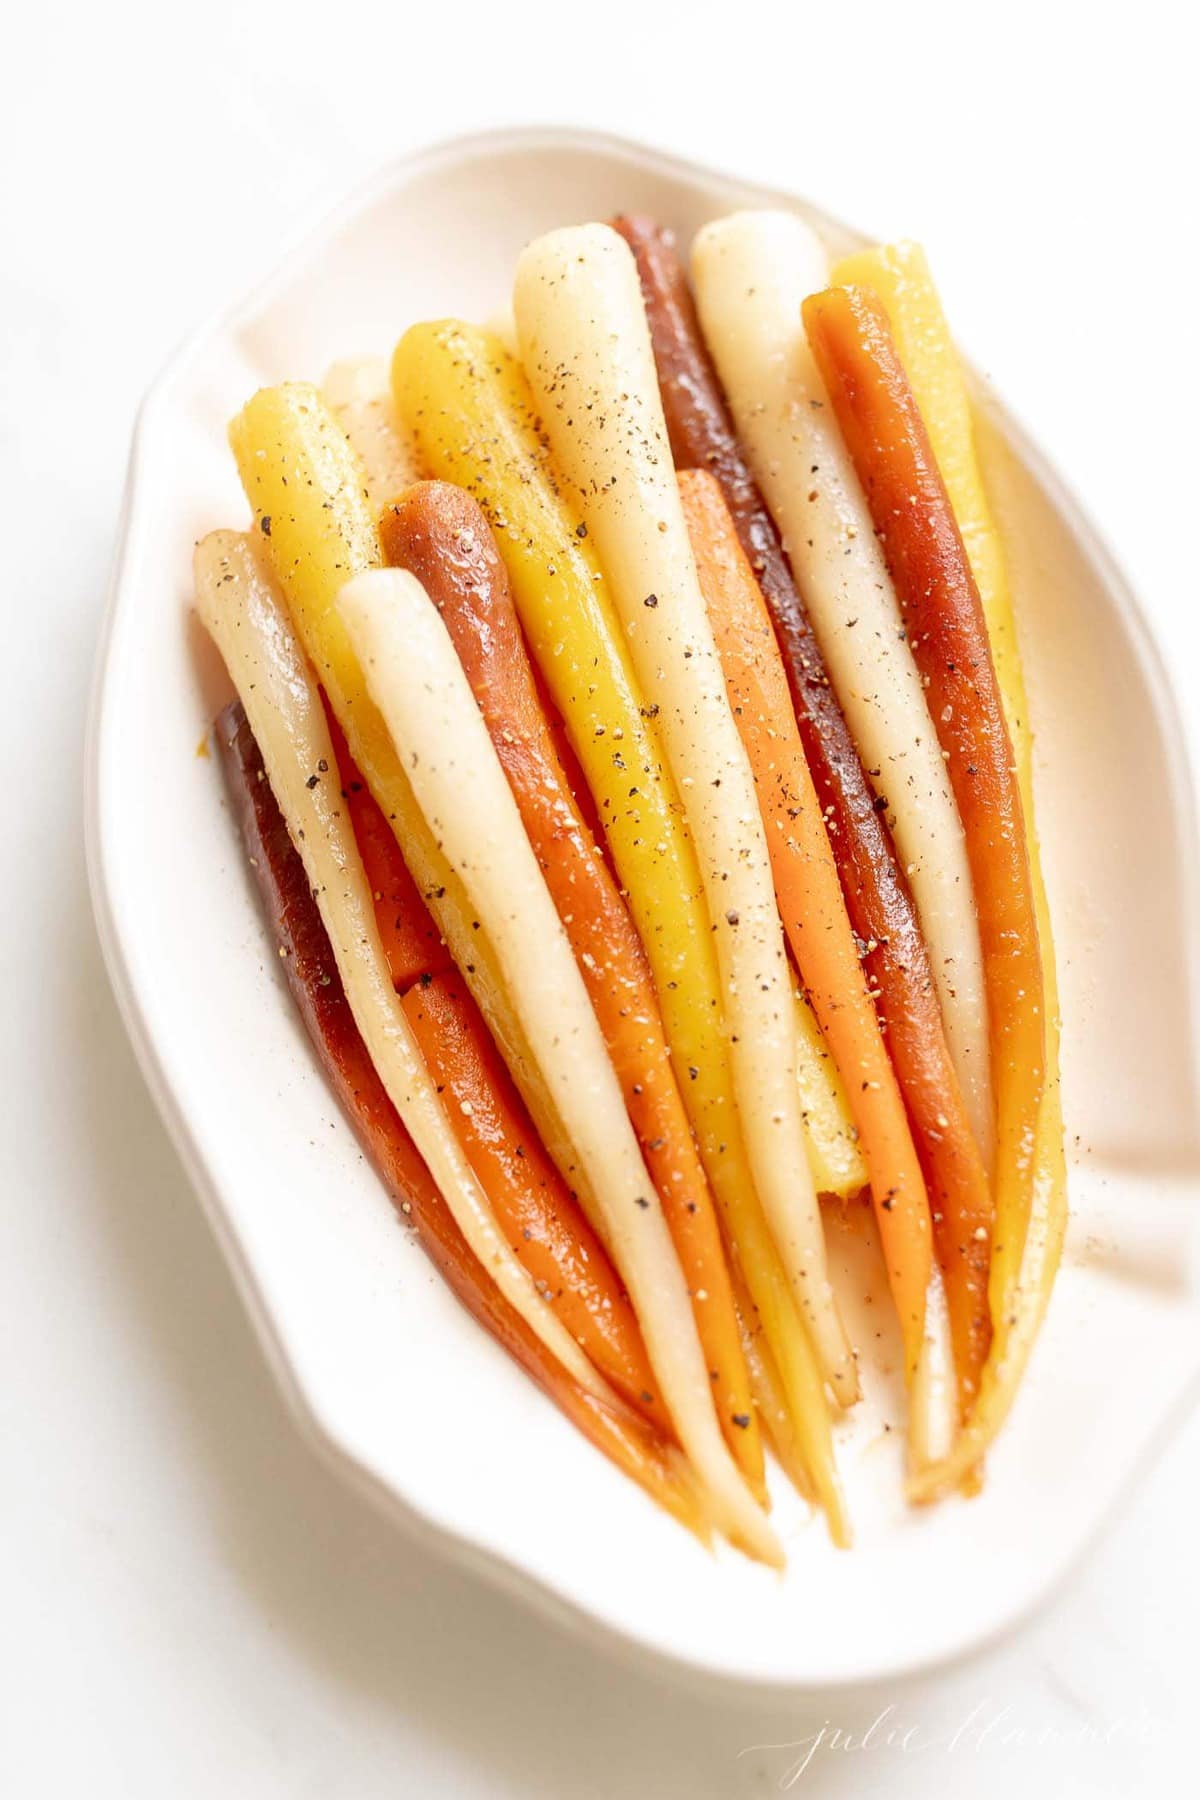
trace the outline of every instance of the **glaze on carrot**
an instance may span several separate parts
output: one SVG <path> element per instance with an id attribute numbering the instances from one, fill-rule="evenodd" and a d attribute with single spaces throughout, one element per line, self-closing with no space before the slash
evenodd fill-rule
<path id="1" fill-rule="evenodd" d="M 642 287 L 671 447 L 678 468 L 704 468 L 715 476 L 771 616 L 803 748 L 833 850 L 849 918 L 861 948 L 862 963 L 906 1104 L 939 1235 L 944 1222 L 975 1213 L 980 1160 L 949 1051 L 927 951 L 905 877 L 833 688 L 808 611 L 796 585 L 777 531 L 739 443 L 716 371 L 702 336 L 689 286 L 671 234 L 647 218 L 621 217 L 614 222 L 634 252 Z M 959 1359 L 960 1383 L 977 1362 L 979 1341 L 986 1342 L 991 1323 L 974 1313 L 968 1322 L 952 1298 L 956 1284 L 947 1274 L 958 1350 L 969 1329 L 972 1351 Z M 971 1258 L 980 1254 L 978 1240 L 971 1239 Z"/>
<path id="2" fill-rule="evenodd" d="M 1042 969 L 1030 862 L 1013 751 L 978 591 L 942 477 L 880 300 L 866 288 L 840 287 L 812 296 L 803 304 L 805 327 L 866 497 L 888 562 L 965 830 L 987 984 L 996 1120 L 995 1187 L 999 1253 L 1009 1232 L 1024 1240 L 1032 1200 L 1035 1146 L 1045 1073 L 1045 1028 Z"/>
<path id="3" fill-rule="evenodd" d="M 842 1076 L 865 1151 L 890 1285 L 904 1332 L 910 1375 L 919 1356 L 931 1251 L 931 1223 L 926 1191 L 901 1097 L 864 978 L 813 783 L 806 763 L 767 609 L 714 476 L 689 470 L 678 477 L 691 544 L 738 726 L 749 757 L 766 830 L 777 899 L 788 940 L 822 1030 Z M 982 1363 L 987 1343 L 974 1343 L 970 1320 L 987 1316 L 987 1257 L 964 1264 L 951 1254 L 946 1281 L 959 1291 L 963 1328 L 955 1333 L 956 1363 L 969 1352 L 974 1375 Z M 985 1224 L 990 1201 L 981 1165 L 974 1199 Z"/>
<path id="4" fill-rule="evenodd" d="M 415 574 L 442 616 L 475 697 L 577 961 L 684 1271 L 724 1434 L 743 1471 L 760 1493 L 764 1487 L 762 1450 L 715 1211 L 673 1072 L 648 964 L 625 902 L 571 791 L 533 675 L 502 563 L 482 509 L 465 491 L 444 482 L 424 482 L 410 489 L 382 514 L 381 535 L 386 560 Z"/>
<path id="5" fill-rule="evenodd" d="M 468 1246 L 385 1091 L 351 1013 L 326 930 L 266 775 L 261 756 L 239 702 L 233 704 L 217 719 L 214 732 L 227 785 L 249 861 L 294 1002 L 335 1093 L 396 1208 L 462 1305 L 583 1433 L 657 1503 L 707 1543 L 710 1533 L 690 1471 L 668 1440 L 630 1410 L 604 1401 L 578 1384 L 512 1308 Z"/>

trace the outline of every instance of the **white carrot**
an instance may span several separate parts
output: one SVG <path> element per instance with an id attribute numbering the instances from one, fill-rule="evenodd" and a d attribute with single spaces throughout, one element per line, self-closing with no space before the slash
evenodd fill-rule
<path id="1" fill-rule="evenodd" d="M 981 1152 L 990 1159 L 992 1128 L 985 994 L 980 947 L 963 832 L 917 668 L 904 639 L 900 612 L 866 504 L 801 325 L 801 303 L 828 282 L 827 255 L 812 230 L 796 216 L 781 212 L 745 212 L 716 221 L 702 229 L 693 246 L 692 263 L 699 314 L 749 460 L 779 529 L 854 737 L 878 794 L 885 799 L 895 842 L 912 888 L 934 971 L 951 1053 Z"/>
<path id="2" fill-rule="evenodd" d="M 625 242 L 607 226 L 593 225 L 553 232 L 525 249 L 518 266 L 513 300 L 521 351 L 560 473 L 571 486 L 607 576 L 645 697 L 654 708 L 695 843 L 721 970 L 735 1089 L 758 1192 L 826 1377 L 844 1404 L 857 1397 L 857 1374 L 832 1296 L 819 1208 L 806 1158 L 796 1078 L 796 1042 L 792 992 L 762 823 L 749 766 L 729 704 L 680 506 L 635 263 Z"/>
<path id="3" fill-rule="evenodd" d="M 376 513 L 418 479 L 419 471 L 415 451 L 402 430 L 392 399 L 388 363 L 382 359 L 362 359 L 337 362 L 329 368 L 322 384 L 322 393 L 360 459 L 366 476 L 367 499 Z"/>
<path id="4" fill-rule="evenodd" d="M 719 1525 L 732 1539 L 774 1565 L 783 1562 L 777 1539 L 750 1494 L 722 1438 L 686 1285 L 659 1201 L 625 1110 L 621 1089 L 565 932 L 521 822 L 520 814 L 445 625 L 414 575 L 391 569 L 363 573 L 344 585 L 337 603 L 374 700 L 388 727 L 424 816 L 494 948 L 524 1031 L 579 1158 L 602 1232 L 633 1301 L 652 1365 L 681 1443 L 706 1487 Z"/>
<path id="5" fill-rule="evenodd" d="M 194 563 L 197 611 L 222 655 L 263 756 L 266 773 L 317 902 L 352 1012 L 377 1072 L 470 1247 L 512 1306 L 576 1380 L 595 1395 L 612 1400 L 612 1391 L 543 1298 L 499 1230 L 487 1201 L 450 1127 L 392 981 L 376 923 L 374 905 L 339 784 L 336 761 L 319 692 L 270 575 L 251 541 L 240 533 L 223 531 L 210 534 L 196 548 Z"/>

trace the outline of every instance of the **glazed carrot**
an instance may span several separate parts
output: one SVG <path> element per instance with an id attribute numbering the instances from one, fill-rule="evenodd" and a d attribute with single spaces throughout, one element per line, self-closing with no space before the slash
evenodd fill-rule
<path id="1" fill-rule="evenodd" d="M 376 918 L 396 987 L 405 995 L 404 1009 L 421 1053 L 447 1108 L 449 1122 L 509 1244 L 577 1342 L 616 1389 L 655 1422 L 667 1419 L 629 1301 L 604 1251 L 544 1149 L 479 1010 L 461 980 L 408 871 L 393 834 L 351 758 L 345 739 L 326 704 L 339 776 L 375 905 Z"/>
<path id="2" fill-rule="evenodd" d="M 424 470 L 465 486 L 483 505 L 505 562 L 524 636 L 563 722 L 604 825 L 605 840 L 651 965 L 672 1058 L 728 1244 L 756 1305 L 835 1543 L 849 1538 L 822 1381 L 760 1202 L 733 1097 L 729 1053 L 723 1030 L 719 977 L 695 857 L 657 739 L 652 711 L 640 693 L 609 595 L 582 522 L 566 505 L 538 425 L 529 385 L 505 348 L 488 334 L 454 321 L 411 327 L 395 350 L 392 373 L 397 409 L 404 427 L 415 435 Z"/>
<path id="3" fill-rule="evenodd" d="M 735 1091 L 758 1193 L 829 1386 L 844 1406 L 858 1397 L 858 1374 L 831 1285 L 825 1239 L 806 1154 L 796 1078 L 797 1039 L 786 953 L 749 765 L 732 716 L 688 542 L 672 465 L 638 279 L 629 247 L 605 225 L 587 225 L 549 233 L 527 246 L 518 260 L 513 300 L 522 354 L 559 472 L 596 546 L 644 695 L 655 706 L 664 749 L 691 830 L 717 952 Z"/>
<path id="4" fill-rule="evenodd" d="M 810 297 L 803 306 L 806 329 L 865 493 L 888 561 L 966 833 L 987 985 L 996 1117 L 996 1215 L 1005 1232 L 1024 1240 L 1033 1199 L 1035 1152 L 1046 1065 L 1043 976 L 1031 871 L 1019 782 L 978 591 L 936 459 L 879 299 L 867 289 L 844 286 Z"/>
<path id="5" fill-rule="evenodd" d="M 369 690 L 410 773 L 422 813 L 467 892 L 482 931 L 488 931 L 538 1065 L 550 1085 L 586 1185 L 591 1215 L 627 1287 L 677 1436 L 703 1481 L 716 1521 L 736 1545 L 779 1568 L 783 1550 L 756 1503 L 723 1439 L 684 1277 L 586 989 L 490 739 L 444 623 L 418 580 L 406 570 L 365 570 L 342 587 L 337 607 L 365 671 Z"/>
<path id="6" fill-rule="evenodd" d="M 502 1231 L 541 1292 L 599 1370 L 629 1402 L 669 1432 L 669 1424 L 629 1301 L 604 1251 L 541 1144 L 473 1000 L 456 971 L 418 979 L 406 993 L 403 1006 L 428 1067 L 438 1085 L 451 1122 Z"/>
<path id="7" fill-rule="evenodd" d="M 910 1380 L 920 1355 L 932 1250 L 929 1204 L 903 1103 L 864 979 L 826 831 L 804 754 L 767 610 L 714 476 L 694 470 L 678 476 L 691 545 L 738 727 L 748 754 L 766 830 L 776 894 L 789 943 L 824 1034 L 839 1067 L 865 1150 L 889 1281 L 904 1335 Z M 956 1366 L 968 1361 L 974 1378 L 986 1352 L 986 1334 L 973 1329 L 976 1321 L 986 1322 L 988 1192 L 981 1165 L 972 1199 L 977 1210 L 945 1248 L 949 1291 L 957 1297 Z M 973 1230 L 983 1222 L 983 1244 L 973 1244 Z M 969 1262 L 963 1258 L 959 1238 L 975 1253 Z"/>
<path id="8" fill-rule="evenodd" d="M 604 838 L 649 959 L 677 1077 L 713 1194 L 737 1242 L 762 1235 L 749 1213 L 761 1213 L 734 1099 L 730 1047 L 718 1024 L 723 1014 L 718 966 L 697 864 L 674 783 L 664 763 L 656 704 L 641 692 L 585 522 L 566 502 L 527 381 L 502 343 L 476 327 L 446 320 L 411 327 L 394 351 L 393 382 L 399 419 L 415 440 L 425 473 L 462 485 L 479 501 L 493 528 L 531 655 L 560 715 L 602 821 Z M 849 1196 L 865 1183 L 848 1112 L 822 1079 L 831 1059 L 811 1041 L 798 1045 L 810 1122 L 819 1117 L 810 1096 L 820 1095 L 828 1131 L 807 1133 L 806 1151 L 819 1190 Z"/>
<path id="9" fill-rule="evenodd" d="M 290 838 L 243 709 L 236 701 L 218 719 L 213 733 L 249 861 L 294 1001 L 339 1101 L 397 1209 L 462 1305 L 583 1433 L 656 1502 L 706 1542 L 710 1532 L 689 1469 L 667 1439 L 619 1403 L 606 1403 L 574 1380 L 510 1306 L 469 1247 L 385 1091 L 354 1020 L 331 947 L 302 862 Z"/>
<path id="10" fill-rule="evenodd" d="M 973 411 L 962 366 L 926 257 L 918 244 L 900 243 L 865 250 L 835 265 L 833 282 L 870 286 L 885 304 L 895 342 L 930 438 L 976 580 L 1011 738 L 1022 798 L 1043 967 L 1047 1071 L 1039 1120 L 1033 1200 L 1028 1229 L 1020 1243 L 999 1223 L 1006 1250 L 994 1258 L 991 1278 L 992 1308 L 997 1327 L 978 1402 L 947 1466 L 928 1473 L 920 1498 L 956 1483 L 992 1440 L 1011 1407 L 1047 1305 L 1065 1235 L 1067 1200 L 1059 1070 L 1059 1028 L 1054 944 L 1035 827 L 1032 738 L 1012 597 L 1002 538 L 990 506 L 977 449 Z"/>
<path id="11" fill-rule="evenodd" d="M 612 1391 L 541 1294 L 507 1241 L 453 1131 L 395 991 L 379 934 L 374 904 L 340 786 L 322 697 L 258 543 L 245 535 L 217 531 L 200 540 L 193 557 L 196 611 L 220 652 L 244 706 L 280 808 L 298 852 L 331 943 L 350 1009 L 380 1078 L 469 1245 L 515 1309 L 579 1382 L 608 1399 Z"/>
<path id="12" fill-rule="evenodd" d="M 809 294 L 828 284 L 828 259 L 820 240 L 796 214 L 778 211 L 739 213 L 705 226 L 693 244 L 692 264 L 699 314 L 755 475 L 778 526 L 791 567 L 815 624 L 828 669 L 902 861 L 926 944 L 948 1045 L 976 1142 L 989 1168 L 993 1122 L 983 966 L 964 835 L 947 771 L 931 727 L 923 684 L 904 635 L 901 612 L 861 489 L 801 326 L 801 304 Z"/>
<path id="13" fill-rule="evenodd" d="M 576 958 L 683 1268 L 724 1434 L 748 1478 L 761 1491 L 764 1465 L 716 1214 L 673 1072 L 646 956 L 618 887 L 570 791 L 536 687 L 501 559 L 482 509 L 465 491 L 442 481 L 413 486 L 381 516 L 381 537 L 386 561 L 416 574 L 442 617 L 476 699 Z"/>
<path id="14" fill-rule="evenodd" d="M 280 587 L 290 622 L 344 732 L 357 764 L 402 847 L 406 863 L 475 996 L 551 1155 L 568 1179 L 572 1151 L 517 1024 L 512 1002 L 499 976 L 491 946 L 477 929 L 460 883 L 447 866 L 415 802 L 410 783 L 368 693 L 334 602 L 348 576 L 381 563 L 377 522 L 367 498 L 367 473 L 330 406 L 310 384 L 294 383 L 258 391 L 229 426 L 230 443 L 256 524 L 260 547 Z"/>
<path id="15" fill-rule="evenodd" d="M 862 960 L 911 1121 L 936 1223 L 975 1211 L 968 1197 L 977 1192 L 980 1161 L 946 1039 L 929 959 L 908 887 L 824 662 L 816 634 L 771 518 L 738 439 L 715 368 L 701 334 L 691 293 L 670 234 L 643 218 L 615 222 L 636 255 L 673 455 L 680 468 L 705 468 L 715 475 L 771 616 L 804 751 L 829 833 L 849 918 L 862 949 Z M 961 1382 L 968 1380 L 976 1355 L 962 1355 L 963 1322 L 953 1280 L 948 1279 Z M 987 1333 L 987 1321 L 971 1337 Z"/>

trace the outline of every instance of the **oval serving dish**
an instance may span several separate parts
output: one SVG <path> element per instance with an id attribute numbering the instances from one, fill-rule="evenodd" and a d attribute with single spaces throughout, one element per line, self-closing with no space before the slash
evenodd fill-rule
<path id="1" fill-rule="evenodd" d="M 198 1190 L 297 1418 L 321 1452 L 430 1542 L 599 1640 L 717 1677 L 781 1690 L 843 1685 L 907 1673 L 979 1646 L 1044 1597 L 1143 1463 L 1200 1374 L 1200 1284 L 1194 1259 L 1200 1152 L 1196 1102 L 1193 811 L 1170 692 L 1134 600 L 1086 519 L 1001 407 L 981 395 L 981 451 L 1009 557 L 1037 742 L 1038 814 L 1060 966 L 1072 1221 L 1064 1264 L 1031 1369 L 977 1499 L 914 1512 L 903 1502 L 897 1374 L 872 1352 L 867 1398 L 838 1436 L 857 1545 L 841 1554 L 793 1496 L 780 1494 L 775 1516 L 790 1558 L 782 1579 L 732 1553 L 708 1556 L 587 1445 L 464 1314 L 401 1228 L 325 1085 L 282 980 L 246 872 L 215 762 L 196 751 L 230 688 L 213 650 L 190 617 L 192 544 L 203 532 L 246 516 L 225 437 L 226 421 L 258 386 L 290 377 L 316 378 L 345 354 L 386 354 L 408 323 L 452 313 L 486 320 L 505 304 L 517 252 L 540 231 L 625 210 L 651 213 L 687 239 L 706 219 L 744 205 L 793 205 L 842 253 L 862 240 L 807 204 L 612 139 L 541 129 L 452 142 L 394 165 L 311 234 L 267 283 L 181 350 L 147 397 L 137 429 L 91 724 L 87 821 L 93 900 L 110 973 L 147 1081 Z M 865 1338 L 874 1272 L 831 1226 L 848 1321 Z"/>

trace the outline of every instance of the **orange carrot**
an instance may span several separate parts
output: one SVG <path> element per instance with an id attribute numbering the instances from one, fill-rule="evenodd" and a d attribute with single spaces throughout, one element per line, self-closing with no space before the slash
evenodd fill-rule
<path id="1" fill-rule="evenodd" d="M 434 973 L 452 966 L 450 954 L 401 855 L 393 830 L 353 762 L 341 727 L 326 701 L 325 709 L 345 799 L 365 872 L 373 894 L 377 922 L 394 985 L 402 993 L 419 975 Z"/>
<path id="2" fill-rule="evenodd" d="M 717 481 L 706 470 L 680 473 L 679 484 L 689 534 L 733 709 L 751 765 L 766 830 L 777 897 L 788 940 L 846 1090 L 865 1153 L 892 1292 L 903 1329 L 910 1371 L 917 1360 L 931 1261 L 931 1221 L 925 1185 L 905 1109 L 861 965 L 817 795 L 804 754 L 770 617 Z M 970 1327 L 973 1316 L 987 1317 L 986 1272 L 956 1259 L 947 1272 L 948 1299 L 955 1293 L 960 1330 L 955 1333 L 955 1355 L 977 1375 L 984 1351 Z M 987 1187 L 977 1156 L 978 1190 L 973 1199 L 986 1209 Z"/>
<path id="3" fill-rule="evenodd" d="M 388 949 L 390 969 L 428 1067 L 447 1102 L 448 1119 L 490 1203 L 499 1229 L 594 1364 L 632 1404 L 667 1432 L 671 1430 L 630 1302 L 608 1257 L 544 1149 L 479 1010 L 458 977 L 434 923 L 404 863 L 393 832 L 364 784 L 343 736 L 331 716 L 331 731 L 340 777 L 375 900 L 376 918 Z"/>
<path id="4" fill-rule="evenodd" d="M 631 1304 L 610 1263 L 542 1145 L 475 1004 L 455 971 L 422 978 L 406 992 L 403 1003 L 426 1064 L 436 1081 L 453 1128 L 488 1199 L 499 1226 L 538 1287 L 596 1366 L 633 1405 L 671 1434 L 669 1419 L 652 1374 Z"/>
<path id="5" fill-rule="evenodd" d="M 995 1098 L 995 1255 L 1014 1266 L 1024 1243 L 1034 1195 L 1037 1142 L 1046 1068 L 1043 968 L 1024 812 L 1009 731 L 976 582 L 922 416 L 894 342 L 886 308 L 870 289 L 833 287 L 804 301 L 804 325 L 881 540 L 965 832 L 984 962 Z"/>
<path id="6" fill-rule="evenodd" d="M 214 731 L 231 799 L 271 931 L 285 953 L 281 961 L 293 998 L 335 1093 L 394 1204 L 462 1305 L 595 1445 L 655 1500 L 706 1543 L 711 1536 L 705 1511 L 689 1468 L 672 1442 L 615 1399 L 610 1404 L 587 1390 L 565 1369 L 506 1300 L 489 1273 L 472 1253 L 386 1092 L 355 1023 L 317 904 L 269 783 L 260 752 L 240 703 L 234 702 L 216 721 Z"/>
<path id="7" fill-rule="evenodd" d="M 531 670 L 503 567 L 484 514 L 470 496 L 449 484 L 425 481 L 412 488 L 385 512 L 380 526 L 386 559 L 417 574 L 441 613 L 470 682 L 577 959 L 685 1274 L 725 1439 L 754 1489 L 764 1492 L 762 1448 L 715 1211 L 674 1075 L 645 953 L 619 890 L 571 792 Z M 633 788 L 644 772 L 631 766 L 628 779 Z"/>
<path id="8" fill-rule="evenodd" d="M 978 1209 L 979 1157 L 946 1039 L 931 965 L 907 882 L 822 658 L 821 649 L 775 527 L 741 449 L 713 364 L 702 339 L 686 277 L 669 233 L 644 218 L 614 221 L 629 243 L 638 263 L 672 449 L 678 468 L 704 468 L 716 476 L 772 619 L 802 744 L 838 864 L 843 896 L 904 1101 L 933 1209 L 935 1240 L 943 1269 L 963 1259 L 977 1271 L 986 1268 L 990 1251 Z M 948 1279 L 960 1375 L 968 1383 L 991 1333 L 990 1317 L 975 1304 L 980 1277 Z"/>

